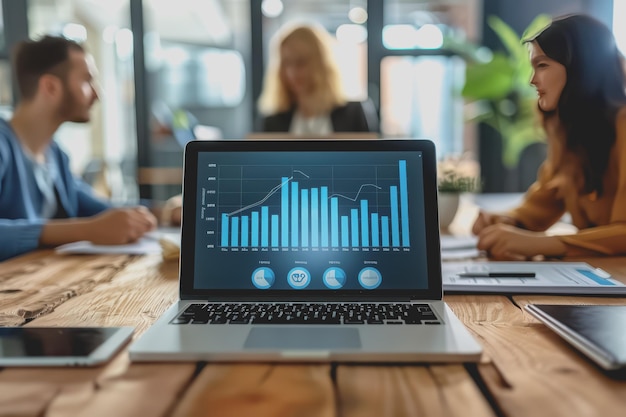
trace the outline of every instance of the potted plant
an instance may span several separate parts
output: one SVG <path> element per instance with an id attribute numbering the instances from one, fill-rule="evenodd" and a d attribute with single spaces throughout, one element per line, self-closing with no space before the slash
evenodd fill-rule
<path id="1" fill-rule="evenodd" d="M 439 220 L 441 229 L 446 229 L 452 222 L 457 212 L 460 201 L 460 194 L 467 192 L 474 192 L 478 190 L 478 167 L 476 162 L 469 159 L 457 158 L 449 158 L 438 163 L 438 188 L 439 194 L 438 198 Z"/>

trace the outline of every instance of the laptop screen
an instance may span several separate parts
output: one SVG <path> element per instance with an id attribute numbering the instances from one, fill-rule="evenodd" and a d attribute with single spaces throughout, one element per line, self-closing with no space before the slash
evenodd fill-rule
<path id="1" fill-rule="evenodd" d="M 436 214 L 436 183 L 433 144 L 425 141 L 295 141 L 291 142 L 224 141 L 220 142 L 193 142 L 186 150 L 183 208 L 184 212 L 181 266 L 181 293 L 191 295 L 226 296 L 230 294 L 257 296 L 279 294 L 293 296 L 348 295 L 426 293 L 441 294 L 440 274 L 438 288 L 432 288 L 433 260 L 439 265 L 438 224 Z"/>

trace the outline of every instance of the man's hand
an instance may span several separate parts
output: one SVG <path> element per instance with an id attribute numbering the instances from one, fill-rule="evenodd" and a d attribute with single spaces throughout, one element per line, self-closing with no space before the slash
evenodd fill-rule
<path id="1" fill-rule="evenodd" d="M 160 216 L 161 220 L 161 224 L 168 226 L 180 226 L 182 219 L 182 195 L 179 194 L 168 199 L 164 205 Z"/>
<path id="2" fill-rule="evenodd" d="M 140 206 L 131 208 L 117 208 L 108 210 L 86 220 L 85 227 L 88 232 L 86 239 L 96 244 L 108 245 L 125 244 L 133 242 L 137 240 L 147 232 L 155 229 L 157 225 L 157 219 L 144 207 Z"/>
<path id="3" fill-rule="evenodd" d="M 485 227 L 478 235 L 478 249 L 486 251 L 489 257 L 500 260 L 524 261 L 538 255 L 549 257 L 566 255 L 567 247 L 558 237 L 548 236 L 541 232 L 533 232 L 525 230 L 506 224 L 495 224 Z"/>
<path id="4" fill-rule="evenodd" d="M 49 221 L 43 226 L 39 241 L 41 246 L 56 246 L 68 243 L 85 240 L 104 245 L 127 244 L 135 241 L 149 231 L 154 230 L 158 222 L 146 207 L 133 207 L 131 208 L 116 208 L 107 210 L 95 216 L 82 218 L 54 219 Z"/>

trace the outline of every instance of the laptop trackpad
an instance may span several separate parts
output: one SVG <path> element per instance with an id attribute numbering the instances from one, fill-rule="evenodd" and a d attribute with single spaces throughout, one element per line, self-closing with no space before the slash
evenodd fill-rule
<path id="1" fill-rule="evenodd" d="M 308 350 L 315 349 L 351 349 L 360 348 L 361 344 L 358 329 L 350 328 L 317 328 L 314 326 L 308 326 L 304 327 L 254 327 L 250 332 L 245 343 L 244 348 L 251 349 L 304 349 Z"/>

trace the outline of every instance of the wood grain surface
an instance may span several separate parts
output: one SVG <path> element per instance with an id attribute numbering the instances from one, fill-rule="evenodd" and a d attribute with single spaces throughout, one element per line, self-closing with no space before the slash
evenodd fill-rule
<path id="1" fill-rule="evenodd" d="M 451 295 L 444 299 L 485 349 L 479 365 L 437 364 L 388 365 L 304 364 L 130 363 L 125 350 L 107 365 L 94 368 L 6 368 L 0 370 L 0 416 L 299 416 L 577 416 L 622 416 L 626 407 L 626 381 L 610 379 L 586 359 L 523 310 L 527 303 L 626 304 L 624 297 L 575 297 L 543 296 Z M 138 337 L 178 298 L 178 262 L 164 262 L 160 255 L 140 256 L 59 255 L 43 250 L 0 264 L 0 325 L 53 326 L 134 326 Z M 595 258 L 584 261 L 603 268 L 619 279 L 626 278 L 626 258 Z"/>

